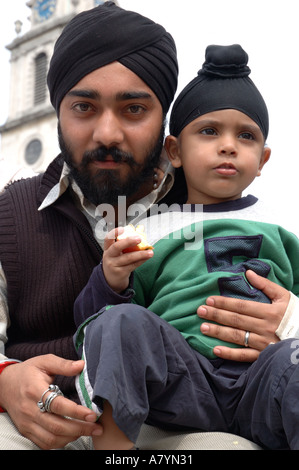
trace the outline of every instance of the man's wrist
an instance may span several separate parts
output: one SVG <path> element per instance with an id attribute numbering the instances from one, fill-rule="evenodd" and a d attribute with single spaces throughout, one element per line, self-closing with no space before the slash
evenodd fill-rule
<path id="1" fill-rule="evenodd" d="M 286 311 L 275 333 L 281 341 L 288 338 L 299 338 L 299 300 L 297 296 L 290 292 L 290 298 L 288 306 Z"/>
<path id="2" fill-rule="evenodd" d="M 18 361 L 12 360 L 6 360 L 8 361 L 4 361 L 0 363 L 0 375 L 6 367 L 10 365 L 18 363 Z M 0 406 L 0 413 L 3 413 L 7 411 Z"/>

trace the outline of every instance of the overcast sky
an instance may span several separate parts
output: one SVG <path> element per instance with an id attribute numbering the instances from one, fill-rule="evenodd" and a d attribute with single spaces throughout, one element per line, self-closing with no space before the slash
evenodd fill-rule
<path id="1" fill-rule="evenodd" d="M 240 43 L 249 55 L 249 65 L 252 71 L 251 77 L 262 93 L 267 103 L 270 116 L 270 131 L 268 143 L 272 150 L 272 155 L 262 174 L 250 188 L 252 193 L 277 207 L 278 217 L 282 210 L 294 224 L 299 233 L 298 201 L 299 151 L 296 139 L 299 132 L 299 95 L 298 82 L 299 62 L 298 14 L 298 0 L 252 0 L 248 2 L 237 0 L 215 0 L 211 1 L 191 0 L 120 0 L 120 5 L 125 8 L 135 10 L 162 24 L 173 36 L 177 45 L 180 69 L 178 92 L 190 80 L 194 77 L 204 61 L 204 55 L 207 44 L 220 44 L 224 45 Z M 7 101 L 9 82 L 9 53 L 5 49 L 5 45 L 11 42 L 16 36 L 14 29 L 15 20 L 20 19 L 24 23 L 23 33 L 31 26 L 27 19 L 31 10 L 26 6 L 26 0 L 1 1 L 0 30 L 0 52 L 2 101 L 0 109 L 0 123 L 5 122 L 7 114 Z"/>

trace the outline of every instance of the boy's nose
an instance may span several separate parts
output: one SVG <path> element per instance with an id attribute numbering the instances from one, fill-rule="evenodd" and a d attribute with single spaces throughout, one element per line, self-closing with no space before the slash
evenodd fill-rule
<path id="1" fill-rule="evenodd" d="M 237 152 L 237 148 L 234 139 L 230 137 L 226 137 L 222 139 L 219 146 L 219 154 L 224 155 L 228 155 L 232 156 L 236 155 Z"/>

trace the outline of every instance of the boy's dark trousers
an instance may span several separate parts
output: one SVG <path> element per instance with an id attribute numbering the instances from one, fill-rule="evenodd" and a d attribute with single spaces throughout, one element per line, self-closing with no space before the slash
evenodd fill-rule
<path id="1" fill-rule="evenodd" d="M 115 421 L 132 442 L 136 441 L 141 425 L 145 422 L 165 429 L 214 431 L 231 432 L 247 438 L 268 449 L 299 449 L 299 370 L 296 357 L 296 346 L 299 354 L 299 340 L 286 340 L 268 346 L 253 364 L 218 359 L 209 360 L 192 349 L 178 331 L 155 314 L 135 304 L 122 304 L 101 312 L 87 327 L 85 333 L 84 351 L 86 362 L 84 371 L 93 390 L 93 400 L 101 411 L 103 398 L 108 400 L 112 406 Z"/>

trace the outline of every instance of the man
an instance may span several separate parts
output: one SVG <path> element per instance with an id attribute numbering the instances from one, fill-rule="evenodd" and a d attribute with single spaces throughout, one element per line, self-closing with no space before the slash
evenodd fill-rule
<path id="1" fill-rule="evenodd" d="M 59 118 L 59 136 L 62 153 L 51 164 L 44 175 L 12 184 L 0 198 L 0 314 L 1 338 L 5 341 L 8 315 L 10 322 L 5 353 L 1 366 L 0 385 L 0 404 L 7 412 L 0 416 L 0 433 L 9 437 L 9 447 L 0 440 L 0 448 L 62 448 L 81 436 L 88 436 L 102 432 L 94 413 L 76 403 L 74 376 L 82 370 L 83 364 L 77 358 L 72 339 L 75 328 L 73 320 L 73 302 L 87 282 L 92 270 L 101 260 L 104 213 L 97 209 L 104 204 L 113 206 L 115 216 L 119 219 L 117 195 L 126 196 L 127 205 L 137 201 L 147 210 L 160 193 L 155 169 L 158 165 L 163 141 L 163 122 L 176 90 L 177 82 L 177 62 L 174 42 L 164 28 L 137 14 L 117 7 L 110 1 L 103 5 L 78 15 L 66 27 L 57 42 L 49 69 L 48 82 L 51 99 Z M 284 298 L 274 308 L 279 324 L 289 299 L 287 292 L 283 292 Z M 252 342 L 250 350 L 255 354 L 266 345 Z M 272 326 L 268 335 L 264 342 L 274 341 L 276 327 Z M 244 326 L 254 332 L 255 318 L 250 317 Z M 250 313 L 252 307 L 242 305 L 243 313 Z M 80 448 L 84 445 L 81 438 L 73 447 Z M 263 310 L 263 314 L 271 322 L 270 312 Z M 239 305 L 232 302 L 229 314 Z M 213 306 L 208 308 L 213 315 Z"/>
<path id="2" fill-rule="evenodd" d="M 66 27 L 56 44 L 48 75 L 50 97 L 59 117 L 59 133 L 62 155 L 55 159 L 44 175 L 14 185 L 4 193 L 1 203 L 1 245 L 2 339 L 5 335 L 5 316 L 9 312 L 11 324 L 9 330 L 5 356 L 26 362 L 10 365 L 11 373 L 15 369 L 19 383 L 31 385 L 31 397 L 15 398 L 8 404 L 15 388 L 12 377 L 8 388 L 3 384 L 9 368 L 3 371 L 1 404 L 8 412 L 20 431 L 42 448 L 62 447 L 78 436 L 101 430 L 98 426 L 85 420 L 96 420 L 89 412 L 65 398 L 61 402 L 63 415 L 81 419 L 79 423 L 40 413 L 36 403 L 51 382 L 56 382 L 67 397 L 76 399 L 73 375 L 78 372 L 78 364 L 61 362 L 60 357 L 73 361 L 77 358 L 72 337 L 75 330 L 72 307 L 74 300 L 86 283 L 93 268 L 102 258 L 101 240 L 95 237 L 102 233 L 101 214 L 97 215 L 96 206 L 102 203 L 114 205 L 117 214 L 117 195 L 126 196 L 128 202 L 140 200 L 148 208 L 157 195 L 158 189 L 145 199 L 157 183 L 154 169 L 158 164 L 163 144 L 164 120 L 176 90 L 178 68 L 174 41 L 163 27 L 140 15 L 117 7 L 110 1 L 101 6 L 78 15 Z M 22 238 L 21 246 L 8 246 L 14 237 Z M 45 372 L 30 374 L 37 361 Z M 56 422 L 56 432 L 51 432 Z M 54 355 L 45 359 L 44 354 Z"/>

